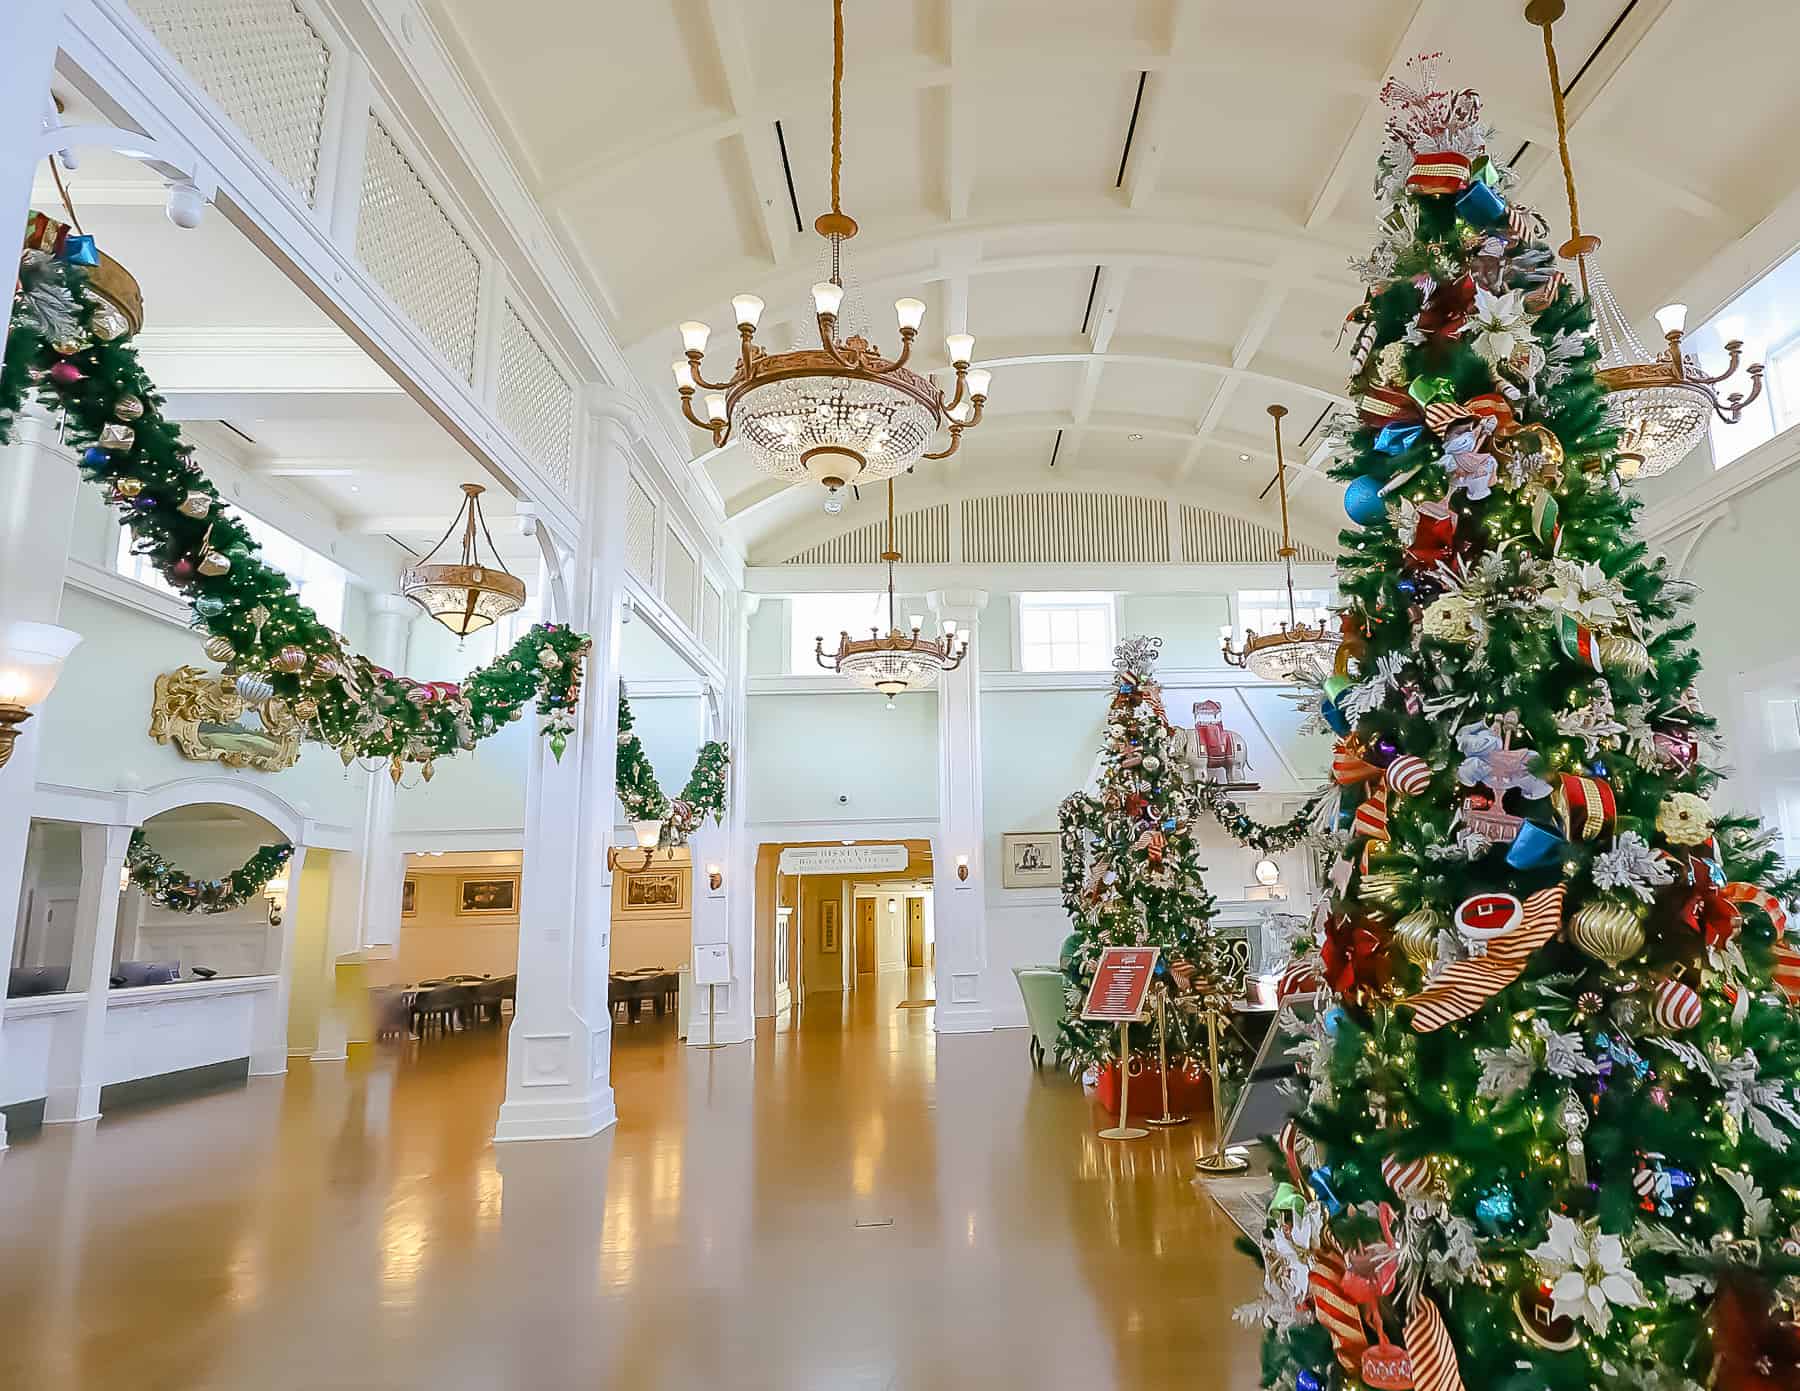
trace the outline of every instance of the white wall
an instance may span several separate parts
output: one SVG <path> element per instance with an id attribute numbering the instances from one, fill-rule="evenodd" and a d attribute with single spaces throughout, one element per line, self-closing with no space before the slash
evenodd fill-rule
<path id="1" fill-rule="evenodd" d="M 874 693 L 848 694 L 780 694 L 751 696 L 748 701 L 747 810 L 751 824 L 830 820 L 936 819 L 937 811 L 937 711 L 935 694 L 908 694 L 897 699 L 893 711 Z"/>

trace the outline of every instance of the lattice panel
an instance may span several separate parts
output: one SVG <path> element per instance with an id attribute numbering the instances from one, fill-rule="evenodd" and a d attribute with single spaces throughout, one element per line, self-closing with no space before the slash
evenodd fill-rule
<path id="1" fill-rule="evenodd" d="M 1167 504 L 1163 499 L 1087 493 L 1034 493 L 966 499 L 962 504 L 962 559 L 969 563 L 1156 563 L 1170 561 Z"/>
<path id="2" fill-rule="evenodd" d="M 691 632 L 695 627 L 697 567 L 696 558 L 673 529 L 668 529 L 665 534 L 665 565 L 663 598 L 671 610 Z"/>
<path id="3" fill-rule="evenodd" d="M 1190 563 L 1279 563 L 1280 534 L 1277 530 L 1207 509 L 1184 505 L 1179 510 L 1184 560 Z M 1334 557 L 1317 547 L 1303 544 L 1297 547 L 1296 561 L 1330 563 Z"/>
<path id="4" fill-rule="evenodd" d="M 942 564 L 951 562 L 949 503 L 940 504 L 895 516 L 895 533 L 898 549 L 907 562 L 917 564 Z M 797 565 L 858 565 L 879 563 L 886 536 L 886 519 L 868 523 L 814 545 L 792 556 L 783 563 Z"/>
<path id="5" fill-rule="evenodd" d="M 715 656 L 722 657 L 724 653 L 723 632 L 723 593 L 708 579 L 703 582 L 700 631 L 699 635 L 704 648 Z"/>
<path id="6" fill-rule="evenodd" d="M 273 167 L 311 202 L 315 194 L 331 57 L 327 44 L 293 0 L 130 0 L 132 9 L 144 25 L 243 133 Z"/>
<path id="7" fill-rule="evenodd" d="M 502 423 L 518 440 L 526 453 L 564 493 L 568 492 L 573 453 L 574 389 L 513 305 L 508 302 L 503 320 L 496 380 L 496 409 Z"/>
<path id="8" fill-rule="evenodd" d="M 654 586 L 657 531 L 657 511 L 654 497 L 634 476 L 630 480 L 626 506 L 625 536 L 626 566 L 645 586 Z"/>
<path id="9" fill-rule="evenodd" d="M 470 381 L 473 374 L 480 267 L 476 254 L 378 118 L 371 116 L 364 167 L 355 251 L 372 276 L 454 370 Z"/>

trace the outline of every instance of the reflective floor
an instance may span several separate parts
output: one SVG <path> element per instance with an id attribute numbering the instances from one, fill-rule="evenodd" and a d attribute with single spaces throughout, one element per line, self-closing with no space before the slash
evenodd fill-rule
<path id="1" fill-rule="evenodd" d="M 794 1029 L 765 1026 L 755 1045 L 703 1052 L 676 1045 L 668 1018 L 615 1024 L 614 1078 L 621 1124 L 593 1140 L 494 1146 L 489 1139 L 503 1084 L 501 1031 L 490 1028 L 348 1065 L 296 1063 L 287 1079 L 44 1133 L 15 1145 L 0 1167 L 0 1387 L 293 1390 L 331 1388 L 666 1388 L 753 1389 L 1254 1387 L 1256 1343 L 1229 1318 L 1258 1282 L 1253 1266 L 1230 1248 L 1235 1229 L 1189 1184 L 1197 1134 L 1188 1127 L 1122 1146 L 1093 1138 L 1101 1118 L 1069 1077 L 1029 1066 L 1024 1031 L 936 1039 L 929 1011 L 894 1008 L 921 985 L 897 972 L 850 996 L 813 996 Z"/>

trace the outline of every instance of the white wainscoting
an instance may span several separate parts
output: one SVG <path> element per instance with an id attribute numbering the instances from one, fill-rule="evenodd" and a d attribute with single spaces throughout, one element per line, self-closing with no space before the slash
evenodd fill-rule
<path id="1" fill-rule="evenodd" d="M 102 1085 L 110 1085 L 248 1057 L 255 1051 L 257 1012 L 277 1008 L 279 979 L 271 975 L 224 980 L 187 982 L 112 991 L 108 997 L 103 1050 Z"/>
<path id="2" fill-rule="evenodd" d="M 63 993 L 5 1001 L 4 1049 L 0 1051 L 0 1107 L 46 1098 L 51 1064 L 59 1031 L 80 1029 L 80 1010 L 87 997 L 82 993 Z"/>
<path id="3" fill-rule="evenodd" d="M 210 968 L 222 977 L 242 977 L 266 972 L 278 943 L 268 923 L 266 902 L 258 897 L 248 909 L 219 915 L 183 914 L 148 908 L 132 934 L 122 940 L 117 959 L 160 962 L 179 961 L 185 978 L 196 965 Z"/>

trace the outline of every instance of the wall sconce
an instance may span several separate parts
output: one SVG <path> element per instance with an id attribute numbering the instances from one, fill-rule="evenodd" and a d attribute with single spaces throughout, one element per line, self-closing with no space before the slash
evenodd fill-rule
<path id="1" fill-rule="evenodd" d="M 1258 861 L 1254 868 L 1254 876 L 1258 883 L 1266 887 L 1272 887 L 1280 881 L 1280 867 L 1273 859 L 1263 858 Z"/>
<path id="2" fill-rule="evenodd" d="M 268 921 L 270 926 L 281 926 L 286 911 L 289 889 L 289 882 L 287 874 L 283 872 L 267 882 L 263 890 L 263 895 L 269 902 Z"/>
<path id="3" fill-rule="evenodd" d="M 709 863 L 707 867 L 708 883 L 710 889 L 715 892 L 721 889 L 723 881 L 722 868 L 718 865 Z"/>
<path id="4" fill-rule="evenodd" d="M 33 713 L 30 707 L 41 704 L 53 691 L 67 657 L 82 640 L 81 634 L 52 625 L 28 622 L 13 622 L 0 627 L 0 768 L 9 761 L 21 726 Z"/>
<path id="5" fill-rule="evenodd" d="M 969 860 L 967 854 L 961 854 L 956 857 L 956 873 L 959 881 L 966 882 L 969 876 Z"/>
<path id="6" fill-rule="evenodd" d="M 624 868 L 631 872 L 642 872 L 648 869 L 653 860 L 660 838 L 662 824 L 660 820 L 640 820 L 631 823 L 638 850 L 642 856 L 641 862 L 633 866 L 627 862 L 626 853 L 617 847 L 609 847 L 607 854 L 608 870 Z"/>
<path id="7" fill-rule="evenodd" d="M 898 912 L 898 898 L 890 896 L 887 900 L 887 911 L 891 914 Z"/>

